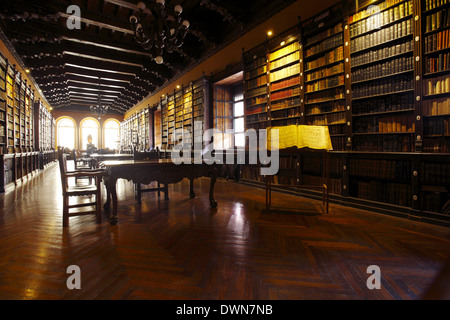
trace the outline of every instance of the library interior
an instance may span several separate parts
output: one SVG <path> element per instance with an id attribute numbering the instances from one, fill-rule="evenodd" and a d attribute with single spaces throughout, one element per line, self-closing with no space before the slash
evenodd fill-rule
<path id="1" fill-rule="evenodd" d="M 0 300 L 445 300 L 450 299 L 450 0 L 441 0 L 233 0 L 50 0 L 1 0 L 0 9 Z M 74 269 L 82 279 L 69 277 Z"/>

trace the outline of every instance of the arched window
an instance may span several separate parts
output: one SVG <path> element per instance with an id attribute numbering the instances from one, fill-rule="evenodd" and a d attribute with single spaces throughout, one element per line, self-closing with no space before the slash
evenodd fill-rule
<path id="1" fill-rule="evenodd" d="M 58 146 L 66 148 L 73 149 L 75 148 L 75 123 L 72 119 L 68 118 L 63 118 L 58 121 L 57 126 L 57 138 L 56 136 Z"/>
<path id="2" fill-rule="evenodd" d="M 120 126 L 119 122 L 114 119 L 109 119 L 104 122 L 104 147 L 113 150 L 118 148 L 118 144 L 120 143 Z"/>
<path id="3" fill-rule="evenodd" d="M 99 126 L 98 122 L 94 119 L 90 118 L 83 120 L 81 124 L 81 149 L 86 150 L 87 148 L 87 144 L 89 143 L 88 138 L 89 134 L 92 138 L 92 143 L 95 148 L 99 148 L 99 143 L 98 136 Z"/>

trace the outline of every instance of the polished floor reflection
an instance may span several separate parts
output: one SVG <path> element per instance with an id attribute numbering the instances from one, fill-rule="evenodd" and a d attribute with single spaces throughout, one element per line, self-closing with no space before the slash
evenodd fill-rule
<path id="1" fill-rule="evenodd" d="M 214 194 L 219 206 L 215 209 L 209 206 L 208 195 L 209 179 L 199 179 L 195 185 L 197 197 L 190 200 L 188 180 L 169 187 L 170 200 L 159 199 L 155 194 L 145 193 L 141 206 L 136 204 L 131 181 L 119 181 L 118 189 L 119 207 L 118 212 L 119 224 L 111 227 L 104 217 L 101 224 L 96 224 L 94 216 L 71 217 L 68 228 L 62 228 L 62 199 L 58 166 L 54 162 L 44 170 L 25 179 L 15 187 L 9 185 L 6 193 L 0 196 L 0 299 L 421 299 L 448 259 L 450 252 L 450 229 L 418 223 L 331 204 L 329 214 L 322 214 L 322 203 L 289 195 L 273 194 L 273 212 L 264 212 L 264 190 L 225 180 L 218 180 Z M 379 266 L 381 274 L 381 289 L 369 290 L 366 284 L 369 275 L 366 268 L 371 265 Z M 72 265 L 80 266 L 81 289 L 69 290 L 66 284 L 68 277 L 67 268 Z"/>

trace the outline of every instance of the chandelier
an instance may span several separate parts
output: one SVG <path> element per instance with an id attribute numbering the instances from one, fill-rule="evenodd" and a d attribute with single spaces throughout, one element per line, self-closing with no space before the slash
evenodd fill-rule
<path id="1" fill-rule="evenodd" d="M 90 110 L 93 114 L 97 116 L 98 120 L 100 120 L 102 116 L 106 114 L 109 108 L 108 106 L 104 105 L 101 104 L 100 84 L 100 77 L 99 79 L 99 88 L 98 99 L 98 103 L 99 104 L 90 106 Z"/>
<path id="2" fill-rule="evenodd" d="M 129 19 L 133 29 L 136 41 L 147 51 L 155 47 L 156 55 L 154 59 L 157 64 L 163 63 L 163 59 L 162 55 L 164 50 L 170 53 L 182 45 L 185 36 L 189 27 L 189 22 L 181 18 L 182 9 L 181 5 L 176 5 L 173 9 L 173 13 L 168 11 L 165 5 L 165 0 L 158 0 L 154 1 L 138 2 L 137 7 L 139 12 L 137 16 L 132 15 Z"/>
<path id="3" fill-rule="evenodd" d="M 101 105 L 100 103 L 97 105 L 90 106 L 90 109 L 92 113 L 98 117 L 98 120 L 100 120 L 102 116 L 106 114 L 108 110 L 109 107 L 104 105 Z"/>

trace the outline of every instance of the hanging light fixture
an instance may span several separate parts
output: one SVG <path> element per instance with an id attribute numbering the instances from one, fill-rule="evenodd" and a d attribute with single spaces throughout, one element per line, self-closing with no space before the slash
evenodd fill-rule
<path id="1" fill-rule="evenodd" d="M 100 120 L 102 116 L 106 114 L 109 108 L 108 106 L 104 105 L 101 104 L 101 100 L 100 83 L 100 77 L 99 79 L 99 84 L 98 99 L 98 103 L 99 104 L 90 106 L 90 109 L 93 114 L 97 116 L 98 120 Z"/>
<path id="2" fill-rule="evenodd" d="M 129 19 L 133 29 L 136 41 L 147 51 L 155 47 L 156 54 L 154 59 L 157 64 L 163 63 L 163 59 L 162 55 L 164 50 L 170 53 L 182 45 L 189 26 L 189 22 L 181 18 L 182 9 L 181 5 L 176 5 L 173 10 L 173 15 L 169 14 L 165 6 L 165 0 L 157 0 L 155 1 L 138 2 L 137 7 L 139 12 L 137 16 L 132 15 Z M 149 23 L 144 22 L 147 18 L 147 14 L 149 14 Z"/>

